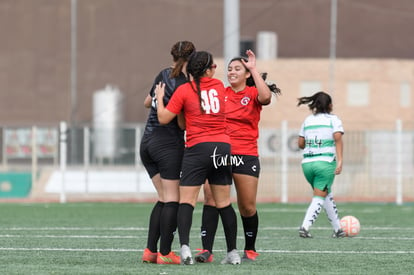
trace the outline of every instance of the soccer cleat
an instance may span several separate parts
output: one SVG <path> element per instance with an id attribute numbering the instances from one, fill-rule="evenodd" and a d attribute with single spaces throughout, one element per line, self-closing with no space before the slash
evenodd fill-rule
<path id="1" fill-rule="evenodd" d="M 307 230 L 303 227 L 302 226 L 299 230 L 299 236 L 303 238 L 312 238 L 312 236 L 308 230 Z"/>
<path id="2" fill-rule="evenodd" d="M 201 251 L 197 253 L 195 257 L 195 261 L 201 263 L 208 263 L 213 262 L 213 257 L 214 257 L 212 253 L 209 252 L 211 251 L 204 249 L 197 249 L 197 250 Z"/>
<path id="3" fill-rule="evenodd" d="M 156 263 L 159 264 L 180 264 L 180 257 L 177 255 L 172 251 L 170 253 L 166 255 L 161 255 L 163 254 L 159 253 L 158 252 L 157 259 Z"/>
<path id="4" fill-rule="evenodd" d="M 194 263 L 192 257 L 191 251 L 188 245 L 182 245 L 181 247 L 180 254 L 181 264 L 184 265 L 193 265 Z"/>
<path id="5" fill-rule="evenodd" d="M 339 229 L 339 230 L 333 233 L 332 238 L 342 238 L 346 236 L 346 233 L 341 229 Z"/>
<path id="6" fill-rule="evenodd" d="M 244 262 L 247 261 L 256 261 L 256 259 L 260 254 L 253 250 L 244 250 L 244 254 L 242 258 L 243 263 Z"/>
<path id="7" fill-rule="evenodd" d="M 143 253 L 142 258 L 143 263 L 157 263 L 157 252 L 152 252 L 147 248 L 146 248 Z"/>
<path id="8" fill-rule="evenodd" d="M 226 256 L 221 262 L 221 264 L 232 264 L 234 265 L 239 264 L 241 263 L 241 259 L 239 254 L 238 253 L 236 249 L 231 250 L 233 251 L 228 252 Z"/>

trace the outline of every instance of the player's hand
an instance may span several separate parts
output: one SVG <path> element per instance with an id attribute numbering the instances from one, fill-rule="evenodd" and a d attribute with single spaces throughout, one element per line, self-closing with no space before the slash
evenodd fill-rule
<path id="1" fill-rule="evenodd" d="M 165 83 L 161 82 L 160 81 L 157 85 L 156 83 L 155 94 L 156 98 L 158 102 L 163 102 L 163 98 L 165 93 Z"/>
<path id="2" fill-rule="evenodd" d="M 253 51 L 249 49 L 249 50 L 246 51 L 246 55 L 248 56 L 248 60 L 246 63 L 243 59 L 242 61 L 246 67 L 247 69 L 251 70 L 256 68 L 256 59 L 255 55 Z"/>
<path id="3" fill-rule="evenodd" d="M 339 175 L 342 171 L 342 164 L 341 163 L 337 163 L 337 166 L 335 170 L 335 175 Z"/>

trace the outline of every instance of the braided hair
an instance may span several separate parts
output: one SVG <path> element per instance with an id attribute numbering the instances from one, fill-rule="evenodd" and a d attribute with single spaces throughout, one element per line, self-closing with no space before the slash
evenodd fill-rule
<path id="1" fill-rule="evenodd" d="M 281 93 L 282 93 L 280 88 L 275 85 L 277 84 L 270 82 L 265 82 L 271 92 L 277 95 L 281 95 Z M 243 61 L 248 62 L 248 59 L 244 57 L 236 57 L 230 60 L 229 64 L 234 61 L 240 61 L 240 62 L 243 66 L 247 72 L 250 72 L 243 62 Z M 252 76 L 251 74 L 250 77 L 246 79 L 246 85 L 252 87 L 256 87 L 256 85 Z M 266 81 L 267 75 L 266 71 L 265 73 L 260 74 L 262 78 L 262 79 Z"/>
<path id="2" fill-rule="evenodd" d="M 203 114 L 205 111 L 202 105 L 201 91 L 200 86 L 200 80 L 204 75 L 207 70 L 213 65 L 213 59 L 212 55 L 208 52 L 204 51 L 195 51 L 190 57 L 187 66 L 187 78 L 193 90 L 198 94 L 199 98 L 200 109 Z M 190 81 L 190 75 L 192 76 L 195 84 L 194 88 L 192 81 Z"/>
<path id="3" fill-rule="evenodd" d="M 315 114 L 322 113 L 327 113 L 329 114 L 332 110 L 332 100 L 330 95 L 322 91 L 320 91 L 309 97 L 304 97 L 298 98 L 298 102 L 297 106 L 299 106 L 303 104 L 308 104 L 309 109 Z"/>
<path id="4" fill-rule="evenodd" d="M 178 77 L 184 65 L 188 60 L 191 54 L 195 51 L 195 47 L 193 43 L 189 41 L 180 41 L 175 43 L 172 47 L 170 52 L 173 57 L 173 61 L 176 63 L 172 71 L 171 70 L 170 78 L 173 78 Z"/>

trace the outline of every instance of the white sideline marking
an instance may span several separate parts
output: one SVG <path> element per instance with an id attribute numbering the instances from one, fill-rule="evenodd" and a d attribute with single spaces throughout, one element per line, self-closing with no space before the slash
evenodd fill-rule
<path id="1" fill-rule="evenodd" d="M 377 230 L 381 231 L 382 230 L 386 231 L 391 230 L 399 230 L 403 231 L 407 230 L 409 231 L 413 231 L 414 229 L 413 227 L 371 227 L 365 226 L 360 230 Z M 297 230 L 300 228 L 298 227 L 261 227 L 260 230 Z M 321 227 L 315 226 L 311 228 L 313 229 L 311 230 L 332 230 L 332 228 L 330 227 Z"/>
<path id="2" fill-rule="evenodd" d="M 268 213 L 305 213 L 308 206 L 308 204 L 304 204 L 303 208 L 299 209 L 283 208 L 258 208 L 259 213 L 263 213 L 261 212 Z M 377 213 L 381 212 L 381 209 L 379 208 L 377 209 L 363 209 L 358 211 L 358 212 L 363 213 Z M 341 216 L 345 216 L 350 212 L 345 209 L 339 212 L 343 215 Z M 357 211 L 353 211 L 353 213 L 355 212 Z"/>
<path id="3" fill-rule="evenodd" d="M 296 251 L 284 250 L 267 250 L 262 252 L 271 253 L 281 253 L 302 254 L 309 254 L 313 253 L 318 254 L 414 254 L 414 251 L 342 251 L 328 251 L 308 250 L 300 250 Z"/>
<path id="4" fill-rule="evenodd" d="M 2 231 L 6 230 L 15 231 L 49 231 L 59 231 L 63 230 L 72 231 L 91 230 L 102 231 L 139 231 L 148 230 L 148 228 L 140 227 L 120 227 L 106 228 L 98 227 L 100 228 L 90 227 L 18 227 L 2 228 L 0 227 L 1 232 Z"/>
<path id="5" fill-rule="evenodd" d="M 0 251 L 62 251 L 89 252 L 143 252 L 143 250 L 141 249 L 110 249 L 112 248 L 104 249 L 98 249 L 78 248 L 22 248 L 4 247 L 0 247 Z"/>
<path id="6" fill-rule="evenodd" d="M 259 253 L 273 253 L 282 254 L 286 253 L 295 254 L 352 254 L 414 254 L 414 251 L 328 251 L 324 250 L 320 251 L 316 250 L 301 250 L 297 251 L 293 250 L 258 250 Z M 4 247 L 0 247 L 0 251 L 62 251 L 85 252 L 143 252 L 143 249 L 102 249 L 68 248 L 22 248 Z M 225 250 L 214 250 L 222 252 Z"/>
<path id="7" fill-rule="evenodd" d="M 4 227 L 5 228 L 0 227 L 0 231 L 50 231 L 85 231 L 89 230 L 98 231 L 145 231 L 149 229 L 146 227 L 105 227 L 107 228 L 99 227 L 8 227 L 10 228 Z M 379 230 L 377 231 L 386 230 L 384 231 L 393 230 L 410 231 L 414 230 L 414 227 L 372 227 L 364 226 L 362 230 Z M 260 230 L 298 230 L 298 227 L 261 227 Z M 313 229 L 316 230 L 331 230 L 331 227 L 322 227 L 314 226 Z"/>
<path id="8" fill-rule="evenodd" d="M 117 235 L 109 235 L 111 236 L 105 235 L 30 235 L 30 238 L 54 238 L 59 239 L 63 238 L 96 239 L 136 239 L 147 238 L 147 236 L 133 236 L 127 235 L 123 236 Z M 414 240 L 414 237 L 363 237 L 358 236 L 351 238 L 353 239 L 376 240 Z M 4 234 L 0 234 L 0 238 L 27 238 L 28 235 L 18 235 Z M 268 239 L 272 240 L 275 237 L 258 237 L 258 239 L 264 240 Z M 297 237 L 278 237 L 278 239 L 297 239 Z M 219 235 L 215 237 L 218 239 L 225 239 L 224 236 Z M 238 239 L 245 239 L 241 236 L 237 236 Z"/>
<path id="9" fill-rule="evenodd" d="M 96 239 L 138 239 L 141 237 L 137 236 L 115 236 L 91 235 L 30 235 L 30 238 L 75 238 Z M 27 235 L 12 235 L 6 234 L 4 235 L 0 235 L 0 238 L 26 238 L 29 236 Z"/>

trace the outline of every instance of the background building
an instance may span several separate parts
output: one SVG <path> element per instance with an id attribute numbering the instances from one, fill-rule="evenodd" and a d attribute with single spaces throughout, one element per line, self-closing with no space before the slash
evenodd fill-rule
<path id="1" fill-rule="evenodd" d="M 124 94 L 124 122 L 145 122 L 147 112 L 141 104 L 159 70 L 171 64 L 170 47 L 178 40 L 192 40 L 198 48 L 212 52 L 217 59 L 223 57 L 223 0 L 76 0 L 0 0 L 0 35 L 2 42 L 0 46 L 0 123 L 4 125 L 55 124 L 62 120 L 78 123 L 91 123 L 93 119 L 92 104 L 93 93 L 109 84 L 117 86 Z M 265 0 L 240 0 L 240 31 L 241 45 L 256 48 L 257 37 L 260 31 L 270 31 L 277 35 L 276 58 L 308 59 L 313 58 L 330 58 L 330 20 L 331 0 L 299 0 L 287 1 Z M 409 0 L 338 0 L 336 57 L 350 59 L 414 59 L 414 38 L 411 34 L 411 28 L 414 24 L 414 2 Z M 76 79 L 71 78 L 73 60 L 75 60 Z M 73 40 L 76 46 L 76 54 L 74 59 L 71 47 Z M 71 23 L 71 15 L 75 15 L 75 28 Z M 278 82 L 284 81 L 285 76 L 279 75 Z M 289 91 L 285 93 L 300 93 L 299 89 Z M 328 67 L 322 69 L 329 75 Z M 71 13 L 74 2 L 75 12 Z M 357 64 L 354 71 L 358 74 Z"/>

